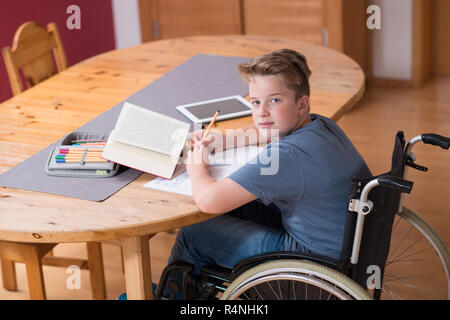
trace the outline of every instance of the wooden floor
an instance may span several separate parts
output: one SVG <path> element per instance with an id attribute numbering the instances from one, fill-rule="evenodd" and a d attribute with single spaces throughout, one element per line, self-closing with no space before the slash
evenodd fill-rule
<path id="1" fill-rule="evenodd" d="M 404 131 L 408 141 L 413 136 L 423 133 L 438 133 L 450 137 L 450 77 L 437 77 L 422 89 L 394 88 L 369 88 L 360 103 L 338 122 L 366 160 L 374 175 L 388 171 L 395 133 L 399 130 Z M 422 215 L 444 240 L 448 247 L 450 243 L 450 216 L 447 201 L 450 195 L 450 152 L 434 147 L 419 144 L 415 149 L 417 163 L 430 167 L 429 172 L 425 173 L 411 170 L 409 178 L 415 182 L 413 191 L 405 200 L 405 204 Z M 88 271 L 81 271 L 81 289 L 67 289 L 66 282 L 69 276 L 63 268 L 44 266 L 44 274 L 48 299 L 91 299 Z M 119 247 L 104 244 L 103 249 L 108 299 L 115 299 L 125 290 L 124 277 L 121 266 Z M 150 240 L 152 271 L 153 281 L 158 282 L 162 270 L 166 264 L 170 249 L 174 241 L 175 234 L 161 233 Z M 0 285 L 0 299 L 29 299 L 24 264 L 16 264 L 18 283 L 18 292 L 8 292 Z M 54 251 L 55 255 L 86 258 L 85 244 L 59 244 Z"/>

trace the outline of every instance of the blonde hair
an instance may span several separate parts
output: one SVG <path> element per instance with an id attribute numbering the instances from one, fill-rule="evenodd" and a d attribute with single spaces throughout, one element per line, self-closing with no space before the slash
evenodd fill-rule
<path id="1" fill-rule="evenodd" d="M 280 77 L 287 87 L 295 92 L 296 96 L 296 100 L 305 95 L 309 97 L 310 95 L 310 88 L 309 79 L 311 72 L 307 63 L 305 56 L 292 49 L 281 49 L 275 51 L 257 56 L 248 62 L 242 63 L 238 66 L 238 72 L 243 79 L 250 81 L 252 76 L 259 75 L 265 76 L 268 75 L 275 75 Z"/>

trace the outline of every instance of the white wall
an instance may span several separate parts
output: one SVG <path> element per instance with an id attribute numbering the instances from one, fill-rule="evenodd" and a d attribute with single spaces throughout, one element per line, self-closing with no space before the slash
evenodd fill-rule
<path id="1" fill-rule="evenodd" d="M 141 44 L 141 37 L 140 26 L 139 13 L 138 0 L 112 0 L 113 16 L 115 32 L 116 49 L 120 49 Z"/>
<path id="2" fill-rule="evenodd" d="M 378 78 L 408 80 L 412 79 L 412 0 L 372 0 L 371 4 L 379 5 L 381 9 L 381 30 L 368 30 L 373 34 L 372 53 L 373 65 L 372 63 L 373 77 Z"/>

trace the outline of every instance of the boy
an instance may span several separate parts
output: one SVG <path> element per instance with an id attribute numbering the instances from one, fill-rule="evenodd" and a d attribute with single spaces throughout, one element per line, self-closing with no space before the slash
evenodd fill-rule
<path id="1" fill-rule="evenodd" d="M 369 176 L 370 172 L 364 161 L 342 130 L 330 119 L 310 113 L 310 96 L 309 77 L 311 73 L 304 56 L 294 50 L 283 49 L 256 57 L 249 62 L 239 65 L 239 73 L 249 84 L 249 99 L 252 105 L 253 125 L 242 131 L 257 130 L 256 140 L 248 143 L 256 143 L 266 139 L 271 140 L 265 151 L 279 161 L 276 172 L 262 175 L 262 169 L 268 165 L 259 159 L 245 165 L 225 179 L 217 181 L 210 177 L 207 164 L 203 161 L 207 146 L 213 145 L 213 136 L 202 141 L 202 131 L 192 133 L 191 140 L 195 146 L 188 154 L 186 166 L 192 183 L 193 198 L 200 210 L 218 216 L 204 222 L 181 228 L 168 262 L 183 261 L 195 264 L 194 275 L 204 266 L 214 264 L 230 268 L 237 262 L 254 255 L 275 251 L 294 251 L 309 252 L 339 259 L 341 251 L 351 180 L 353 176 Z M 234 137 L 224 136 L 222 145 L 226 145 L 226 140 Z"/>

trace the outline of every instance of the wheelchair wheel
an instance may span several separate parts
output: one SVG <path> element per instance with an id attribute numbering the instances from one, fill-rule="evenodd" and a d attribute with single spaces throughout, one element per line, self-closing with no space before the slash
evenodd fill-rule
<path id="1" fill-rule="evenodd" d="M 228 287 L 221 297 L 224 300 L 235 300 L 240 299 L 247 300 L 329 300 L 372 299 L 368 292 L 343 274 L 324 266 L 309 261 L 295 260 L 276 260 L 258 265 L 246 271 L 236 278 Z"/>
<path id="2" fill-rule="evenodd" d="M 403 208 L 402 212 L 397 213 L 393 226 L 389 253 L 385 268 L 381 297 L 381 299 L 405 299 L 409 300 L 414 299 L 449 299 L 449 276 L 450 258 L 448 250 L 443 242 L 433 229 L 417 214 L 407 208 Z"/>

